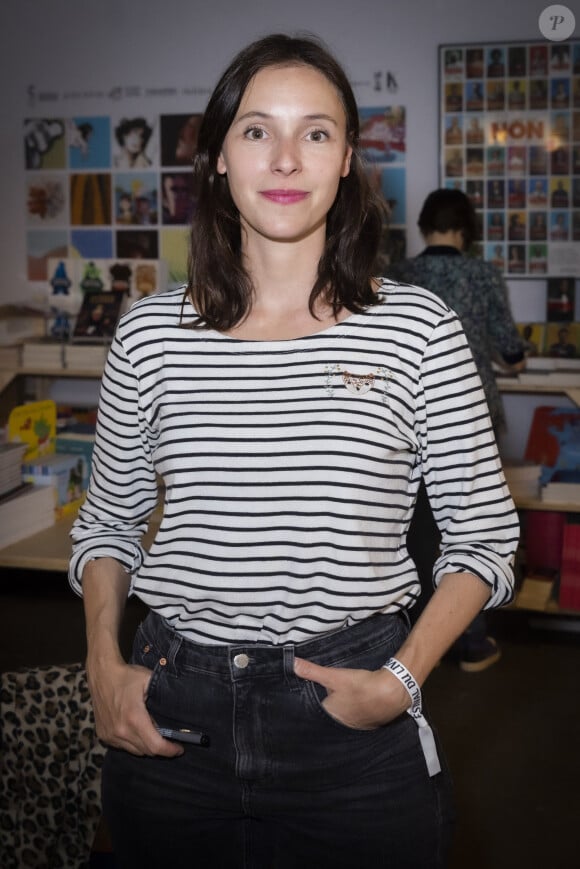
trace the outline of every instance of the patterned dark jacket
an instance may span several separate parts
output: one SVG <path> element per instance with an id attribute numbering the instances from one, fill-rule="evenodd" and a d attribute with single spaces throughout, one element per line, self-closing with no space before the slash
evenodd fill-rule
<path id="1" fill-rule="evenodd" d="M 524 359 L 524 343 L 517 330 L 510 308 L 506 284 L 499 270 L 487 262 L 465 256 L 452 246 L 429 246 L 418 256 L 390 266 L 388 273 L 391 279 L 424 287 L 438 295 L 460 318 L 481 377 L 496 434 L 505 426 L 505 414 L 493 371 L 492 360 L 498 357 L 509 365 L 514 364 Z"/>

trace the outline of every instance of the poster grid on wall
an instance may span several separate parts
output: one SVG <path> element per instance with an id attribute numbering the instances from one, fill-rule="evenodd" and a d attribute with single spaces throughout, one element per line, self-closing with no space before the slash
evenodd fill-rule
<path id="1" fill-rule="evenodd" d="M 479 231 L 477 253 L 510 277 L 580 275 L 580 88 L 580 41 L 554 42 L 526 41 L 439 45 L 440 185 L 463 190 L 470 197 L 478 215 Z"/>
<path id="2" fill-rule="evenodd" d="M 54 274 L 49 265 L 54 260 L 66 262 L 75 257 L 91 263 L 110 260 L 163 262 L 169 285 L 179 285 L 187 281 L 188 228 L 195 205 L 192 184 L 192 167 L 202 113 L 158 114 L 152 111 L 137 115 L 78 114 L 73 116 L 29 117 L 24 120 L 25 201 L 27 233 L 27 277 L 30 282 L 49 283 Z M 387 263 L 405 256 L 406 146 L 406 112 L 403 106 L 360 107 L 361 146 L 372 182 L 388 203 L 390 218 L 384 232 L 381 254 Z"/>

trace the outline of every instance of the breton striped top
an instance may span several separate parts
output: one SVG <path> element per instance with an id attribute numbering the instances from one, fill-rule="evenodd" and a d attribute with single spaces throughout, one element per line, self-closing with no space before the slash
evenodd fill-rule
<path id="1" fill-rule="evenodd" d="M 512 562 L 518 539 L 518 520 L 502 471 L 481 384 L 458 317 L 438 298 L 425 289 L 384 281 L 376 306 L 308 337 L 273 341 L 239 340 L 214 331 L 183 328 L 195 315 L 188 301 L 182 311 L 183 289 L 143 298 L 120 320 L 102 381 L 92 475 L 87 498 L 72 529 L 71 585 L 80 594 L 82 569 L 89 559 L 112 555 L 132 574 L 131 590 L 188 639 L 200 643 L 297 642 L 380 613 L 411 607 L 420 590 L 416 570 L 406 550 L 406 534 L 422 475 L 442 534 L 441 554 L 435 566 L 435 581 L 448 571 L 476 573 L 491 588 L 490 608 L 510 601 L 513 587 Z M 159 474 L 165 486 L 163 519 L 148 553 L 139 543 L 157 501 Z"/>

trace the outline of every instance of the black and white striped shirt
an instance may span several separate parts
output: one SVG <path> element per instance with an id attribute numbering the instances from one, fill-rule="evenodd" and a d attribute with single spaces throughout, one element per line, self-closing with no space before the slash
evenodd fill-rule
<path id="1" fill-rule="evenodd" d="M 298 339 L 269 341 L 240 340 L 212 331 L 194 331 L 181 326 L 182 289 L 139 300 L 120 322 L 103 377 L 92 476 L 87 499 L 74 525 L 70 583 L 80 594 L 82 569 L 89 559 L 112 555 L 132 574 L 132 591 L 188 638 L 200 643 L 293 642 L 381 613 L 410 607 L 419 592 L 418 578 L 404 541 L 422 475 L 442 534 L 441 555 L 434 570 L 438 581 L 445 572 L 467 571 L 478 575 L 493 591 L 488 607 L 509 602 L 513 586 L 512 560 L 518 539 L 518 519 L 503 476 L 481 384 L 458 318 L 438 297 L 423 289 L 384 282 L 377 305 L 318 333 Z M 148 553 L 139 543 L 157 499 L 159 474 L 166 489 L 163 520 Z M 194 311 L 186 302 L 184 322 L 193 320 Z"/>

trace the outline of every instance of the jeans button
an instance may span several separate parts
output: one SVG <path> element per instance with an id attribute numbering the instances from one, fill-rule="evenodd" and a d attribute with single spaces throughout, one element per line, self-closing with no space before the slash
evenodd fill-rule
<path id="1" fill-rule="evenodd" d="M 247 667 L 249 663 L 249 658 L 247 654 L 243 653 L 242 654 L 238 654 L 234 657 L 233 662 L 236 667 L 242 669 Z"/>

